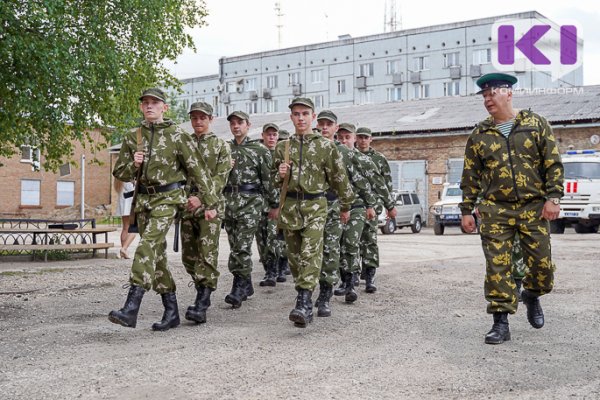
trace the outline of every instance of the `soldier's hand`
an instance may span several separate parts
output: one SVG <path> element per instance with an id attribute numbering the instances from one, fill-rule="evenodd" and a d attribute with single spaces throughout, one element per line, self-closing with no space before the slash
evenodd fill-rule
<path id="1" fill-rule="evenodd" d="M 282 162 L 279 166 L 279 174 L 282 179 L 285 178 L 286 175 L 290 167 L 290 165 Z"/>
<path id="2" fill-rule="evenodd" d="M 395 220 L 395 219 L 397 215 L 397 211 L 395 207 L 387 211 L 387 217 L 391 220 Z"/>
<path id="3" fill-rule="evenodd" d="M 135 152 L 134 155 L 134 164 L 136 168 L 139 168 L 143 162 L 144 161 L 145 153 L 143 152 Z"/>
<path id="4" fill-rule="evenodd" d="M 461 217 L 461 225 L 463 230 L 467 233 L 472 233 L 476 231 L 476 224 L 473 215 L 464 215 L 462 216 Z"/>
<path id="5" fill-rule="evenodd" d="M 341 211 L 340 214 L 340 219 L 343 224 L 345 224 L 349 221 L 350 217 L 350 211 Z"/>
<path id="6" fill-rule="evenodd" d="M 278 208 L 271 208 L 268 214 L 268 218 L 271 220 L 277 220 L 279 216 L 279 213 L 280 209 Z"/>
<path id="7" fill-rule="evenodd" d="M 376 213 L 374 209 L 371 207 L 370 207 L 366 209 L 366 217 L 368 221 L 372 220 L 376 217 Z"/>
<path id="8" fill-rule="evenodd" d="M 559 217 L 560 209 L 560 205 L 554 203 L 549 200 L 545 202 L 542 212 L 542 218 L 547 219 L 545 220 L 551 221 L 556 219 Z"/>
<path id="9" fill-rule="evenodd" d="M 191 212 L 192 212 L 201 206 L 202 204 L 199 198 L 195 196 L 192 196 L 188 198 L 187 205 L 187 210 Z"/>
<path id="10" fill-rule="evenodd" d="M 206 221 L 210 221 L 216 218 L 217 216 L 217 210 L 213 209 L 209 210 L 205 210 L 204 215 L 205 215 L 205 219 Z"/>

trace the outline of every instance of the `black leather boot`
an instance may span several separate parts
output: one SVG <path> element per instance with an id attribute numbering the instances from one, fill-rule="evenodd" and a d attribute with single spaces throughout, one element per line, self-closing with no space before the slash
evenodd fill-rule
<path id="1" fill-rule="evenodd" d="M 358 273 L 347 273 L 346 276 L 345 300 L 346 303 L 352 303 L 356 301 L 358 297 L 357 293 L 354 289 L 354 285 L 355 279 L 359 278 L 358 277 Z"/>
<path id="2" fill-rule="evenodd" d="M 165 331 L 176 327 L 180 325 L 180 321 L 176 296 L 177 295 L 173 292 L 169 293 L 165 293 L 161 294 L 161 297 L 164 308 L 165 309 L 161 321 L 153 324 L 152 329 L 156 331 Z"/>
<path id="3" fill-rule="evenodd" d="M 238 308 L 242 305 L 242 301 L 247 300 L 246 289 L 246 280 L 240 276 L 234 275 L 231 292 L 225 297 L 225 302 L 232 305 L 233 308 Z"/>
<path id="4" fill-rule="evenodd" d="M 339 287 L 334 290 L 333 293 L 336 296 L 344 296 L 346 293 L 346 272 L 342 271 L 340 271 L 340 277 L 341 275 L 340 283 Z"/>
<path id="5" fill-rule="evenodd" d="M 286 279 L 286 275 L 290 275 L 285 273 L 287 269 L 289 272 L 289 267 L 287 258 L 285 257 L 280 257 L 277 264 L 277 274 L 276 281 L 279 282 L 286 282 L 287 278 Z"/>
<path id="6" fill-rule="evenodd" d="M 312 293 L 309 289 L 297 289 L 298 293 L 296 300 L 296 304 L 295 308 L 291 312 L 289 316 L 290 321 L 294 322 L 295 327 L 304 328 L 313 320 L 312 302 L 311 299 Z"/>
<path id="7" fill-rule="evenodd" d="M 375 293 L 377 289 L 377 288 L 374 284 L 374 279 L 376 271 L 376 268 L 372 267 L 367 267 L 365 273 L 366 289 L 364 290 L 368 293 Z"/>
<path id="8" fill-rule="evenodd" d="M 359 273 L 354 273 L 353 276 L 353 285 L 356 289 L 357 288 L 360 286 L 360 282 Z"/>
<path id="9" fill-rule="evenodd" d="M 514 278 L 517 290 L 517 294 L 518 302 L 522 302 L 522 278 Z"/>
<path id="10" fill-rule="evenodd" d="M 245 301 L 246 300 L 254 294 L 254 290 L 251 277 L 250 275 L 249 277 L 245 279 L 244 284 L 245 288 L 245 292 L 246 296 L 242 299 Z"/>
<path id="11" fill-rule="evenodd" d="M 327 317 L 331 316 L 331 311 L 329 303 L 332 296 L 333 287 L 325 282 L 320 282 L 320 291 L 319 296 L 316 302 L 317 312 L 317 317 Z"/>
<path id="12" fill-rule="evenodd" d="M 539 329 L 544 326 L 544 316 L 543 311 L 541 305 L 539 301 L 539 295 L 536 294 L 526 289 L 522 291 L 521 297 L 523 302 L 527 308 L 527 317 L 530 324 L 533 328 Z"/>
<path id="13" fill-rule="evenodd" d="M 196 286 L 197 294 L 194 305 L 188 307 L 187 311 L 185 315 L 185 319 L 199 323 L 206 323 L 206 311 L 209 307 L 211 305 L 210 298 L 213 289 L 197 284 Z"/>
<path id="14" fill-rule="evenodd" d="M 264 265 L 266 270 L 264 278 L 259 282 L 259 286 L 263 287 L 267 286 L 268 287 L 272 287 L 276 286 L 277 271 L 277 267 L 274 261 L 269 262 Z"/>
<path id="15" fill-rule="evenodd" d="M 485 338 L 485 344 L 500 344 L 511 339 L 509 328 L 508 317 L 508 312 L 494 312 L 493 315 L 494 323 L 491 330 L 487 334 Z"/>
<path id="16" fill-rule="evenodd" d="M 140 306 L 145 291 L 141 286 L 131 285 L 129 290 L 125 304 L 119 311 L 111 311 L 108 316 L 109 320 L 114 323 L 127 327 L 136 328 L 137 318 Z"/>

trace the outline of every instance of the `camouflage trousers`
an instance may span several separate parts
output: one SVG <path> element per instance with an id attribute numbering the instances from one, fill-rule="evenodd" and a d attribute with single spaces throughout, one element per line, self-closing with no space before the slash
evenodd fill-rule
<path id="1" fill-rule="evenodd" d="M 228 261 L 228 269 L 233 275 L 245 278 L 250 278 L 253 265 L 251 260 L 252 252 L 252 244 L 258 227 L 262 212 L 263 206 L 263 201 L 261 196 L 255 195 L 246 195 L 226 194 L 227 205 L 223 222 L 227 234 L 230 247 L 230 253 Z"/>
<path id="2" fill-rule="evenodd" d="M 317 286 L 320 275 L 323 253 L 323 233 L 327 215 L 327 207 L 325 198 L 310 200 L 294 200 L 288 198 L 282 210 L 283 220 L 293 218 L 295 222 L 294 226 L 287 225 L 283 226 L 285 240 L 287 245 L 289 265 L 297 289 L 307 289 L 311 291 Z"/>
<path id="3" fill-rule="evenodd" d="M 484 200 L 478 208 L 481 215 L 480 235 L 486 260 L 486 274 L 484 286 L 485 297 L 489 303 L 487 309 L 487 313 L 500 312 L 515 313 L 518 305 L 517 296 L 517 291 L 512 272 L 512 253 L 515 234 L 519 235 L 526 268 L 525 276 L 523 280 L 523 288 L 540 295 L 548 293 L 553 289 L 555 266 L 551 259 L 551 251 L 549 222 L 541 218 L 541 214 L 543 207 L 543 201 L 537 201 L 526 203 L 494 203 Z"/>
<path id="4" fill-rule="evenodd" d="M 182 219 L 181 223 L 182 257 L 182 262 L 187 272 L 192 278 L 196 285 L 201 285 L 208 288 L 216 289 L 219 276 L 218 265 L 218 259 L 219 241 L 221 229 L 221 218 L 216 218 L 210 221 L 206 221 L 203 217 L 193 217 L 185 215 Z"/>
<path id="5" fill-rule="evenodd" d="M 347 223 L 343 227 L 343 232 L 341 238 L 341 243 L 340 266 L 341 270 L 347 273 L 360 272 L 360 263 L 359 259 L 360 255 L 360 240 L 366 221 L 366 215 L 364 206 L 351 209 L 350 217 Z"/>
<path id="6" fill-rule="evenodd" d="M 147 291 L 152 288 L 159 294 L 175 292 L 176 285 L 167 265 L 166 242 L 166 235 L 178 210 L 178 204 L 152 204 L 152 199 L 148 204 L 149 208 L 136 207 L 138 228 L 140 233 L 140 240 L 134 256 L 130 277 L 130 284 L 143 287 Z"/>
<path id="7" fill-rule="evenodd" d="M 513 248 L 511 254 L 511 260 L 513 268 L 512 271 L 514 279 L 523 279 L 525 275 L 525 264 L 523 259 L 523 255 L 520 243 L 519 234 L 517 233 L 514 240 L 513 244 Z"/>
<path id="8" fill-rule="evenodd" d="M 277 239 L 277 221 L 268 218 L 268 214 L 263 212 L 261 216 L 255 236 L 260 259 L 266 269 L 267 265 L 277 262 L 282 252 L 281 245 L 282 241 Z"/>
<path id="9" fill-rule="evenodd" d="M 323 253 L 323 257 L 321 271 L 319 281 L 327 284 L 333 286 L 338 283 L 340 278 L 339 274 L 340 262 L 340 242 L 342 234 L 343 226 L 340 219 L 340 206 L 338 200 L 333 202 L 328 202 L 328 208 L 326 221 L 324 230 Z"/>
<path id="10" fill-rule="evenodd" d="M 362 264 L 362 269 L 371 268 L 379 268 L 379 252 L 377 240 L 377 234 L 378 220 L 376 216 L 373 220 L 366 220 L 360 239 L 360 243 Z"/>

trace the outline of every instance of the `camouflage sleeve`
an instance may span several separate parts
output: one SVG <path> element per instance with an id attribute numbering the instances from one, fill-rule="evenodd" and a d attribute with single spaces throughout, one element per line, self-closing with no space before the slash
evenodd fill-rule
<path id="1" fill-rule="evenodd" d="M 371 169 L 376 172 L 372 176 L 371 187 L 372 185 L 373 190 L 382 201 L 384 206 L 387 210 L 391 210 L 395 205 L 395 203 L 390 190 L 388 187 L 386 180 L 386 176 L 382 169 L 383 163 L 379 166 L 374 163 L 368 156 L 364 156 L 365 160 L 365 164 L 366 168 Z M 389 173 L 389 166 L 384 158 L 383 160 L 387 166 L 388 171 Z M 389 174 L 391 183 L 391 171 Z"/>
<path id="2" fill-rule="evenodd" d="M 564 178 L 564 169 L 558 147 L 552 129 L 545 118 L 538 116 L 540 120 L 540 129 L 541 153 L 543 165 L 543 169 L 546 188 L 546 196 L 549 198 L 555 197 L 560 198 L 564 196 L 564 188 L 563 184 Z"/>
<path id="3" fill-rule="evenodd" d="M 329 147 L 330 151 L 325 160 L 325 173 L 328 184 L 336 193 L 339 199 L 341 211 L 349 211 L 354 198 L 354 193 L 348 178 L 348 175 L 342 158 L 335 146 L 332 143 Z"/>
<path id="4" fill-rule="evenodd" d="M 477 131 L 475 130 L 469 137 L 465 149 L 464 164 L 460 187 L 463 193 L 463 200 L 459 205 L 462 215 L 470 215 L 473 211 L 477 202 L 481 189 L 480 184 L 480 180 L 483 169 L 483 165 L 480 158 L 476 152 L 477 147 L 474 142 L 474 135 Z"/>
<path id="5" fill-rule="evenodd" d="M 124 137 L 119 154 L 112 173 L 114 177 L 122 181 L 127 182 L 133 181 L 136 177 L 137 171 L 134 164 L 133 154 L 137 148 L 136 143 L 132 141 L 131 132 Z"/>
<path id="6" fill-rule="evenodd" d="M 384 181 L 390 194 L 393 190 L 393 186 L 391 170 L 388 160 L 383 156 L 381 156 L 381 162 L 380 171 L 383 176 Z"/>
<path id="7" fill-rule="evenodd" d="M 199 197 L 206 209 L 215 209 L 219 200 L 215 192 L 215 187 L 212 181 L 210 172 L 203 160 L 198 157 L 198 153 L 190 135 L 184 133 L 178 127 L 179 133 L 179 140 L 176 141 L 178 148 L 177 150 L 179 154 L 180 160 L 186 169 L 189 176 L 191 176 L 198 188 L 199 193 Z"/>
<path id="8" fill-rule="evenodd" d="M 277 208 L 279 205 L 278 193 L 277 189 L 273 183 L 271 179 L 272 167 L 272 158 L 270 153 L 265 147 L 265 151 L 262 152 L 262 159 L 260 165 L 260 178 L 263 189 L 263 195 L 270 208 Z"/>
<path id="9" fill-rule="evenodd" d="M 279 166 L 284 160 L 284 150 L 285 148 L 284 141 L 282 141 L 277 144 L 274 153 L 273 151 L 273 156 L 270 171 L 271 182 L 275 189 L 280 189 L 284 180 L 279 176 Z"/>
<path id="10" fill-rule="evenodd" d="M 213 180 L 216 194 L 222 193 L 225 186 L 227 182 L 229 174 L 232 168 L 231 163 L 232 158 L 231 155 L 231 151 L 229 145 L 223 141 L 219 141 L 220 146 L 219 153 L 217 159 L 217 164 L 215 174 L 213 177 Z"/>
<path id="11" fill-rule="evenodd" d="M 376 205 L 377 201 L 373 193 L 371 185 L 367 179 L 364 169 L 364 164 L 362 164 L 356 155 L 353 155 L 350 162 L 347 166 L 349 178 L 357 192 L 358 196 L 364 201 L 367 208 L 371 208 Z"/>

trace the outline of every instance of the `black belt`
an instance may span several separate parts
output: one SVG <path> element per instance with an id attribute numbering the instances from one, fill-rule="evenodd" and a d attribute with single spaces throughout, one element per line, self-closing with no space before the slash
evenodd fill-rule
<path id="1" fill-rule="evenodd" d="M 328 191 L 325 196 L 326 196 L 327 201 L 330 202 L 336 201 L 338 199 L 337 195 L 333 192 Z"/>
<path id="2" fill-rule="evenodd" d="M 260 193 L 260 185 L 258 184 L 241 184 L 239 185 L 226 185 L 223 191 L 225 193 Z"/>
<path id="3" fill-rule="evenodd" d="M 320 198 L 325 196 L 325 193 L 323 192 L 318 193 L 314 194 L 303 192 L 289 192 L 285 195 L 289 198 L 295 199 L 298 200 L 312 200 Z"/>
<path id="4" fill-rule="evenodd" d="M 140 184 L 138 189 L 138 193 L 145 194 L 153 195 L 157 193 L 162 193 L 170 191 L 181 188 L 182 184 L 178 182 L 168 184 L 164 185 L 146 186 Z"/>

